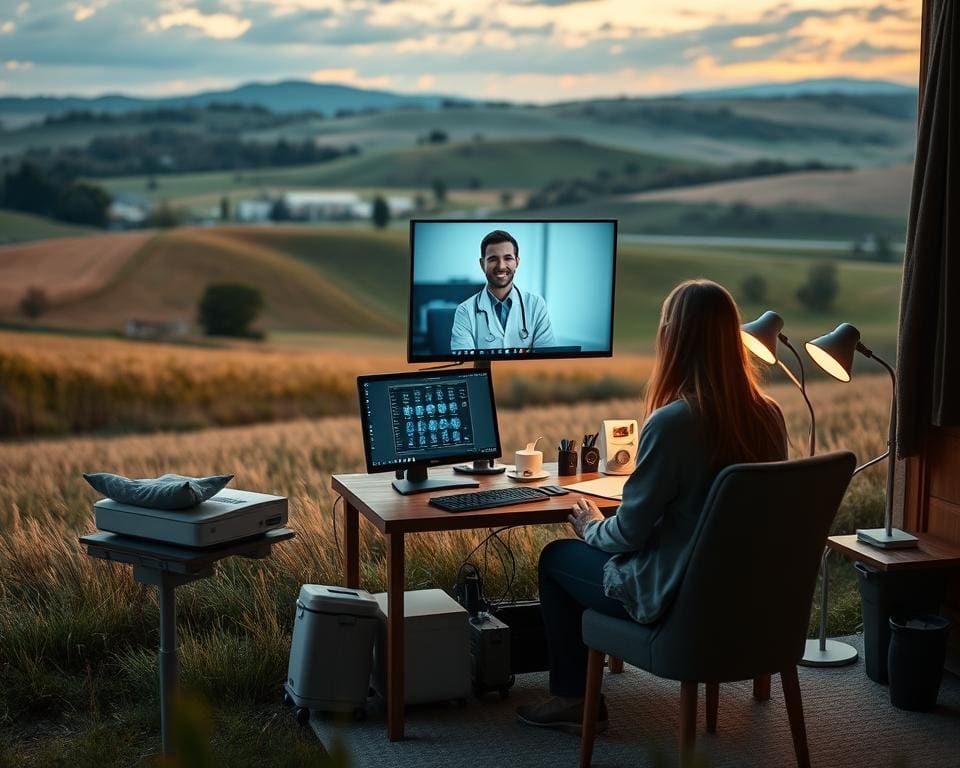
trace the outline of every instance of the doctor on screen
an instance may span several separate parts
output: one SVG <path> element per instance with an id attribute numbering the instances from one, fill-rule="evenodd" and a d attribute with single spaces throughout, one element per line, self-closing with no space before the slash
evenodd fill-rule
<path id="1" fill-rule="evenodd" d="M 484 237 L 480 245 L 480 265 L 487 279 L 487 285 L 457 307 L 452 328 L 451 351 L 464 350 L 517 348 L 533 349 L 557 346 L 544 299 L 539 295 L 519 289 L 513 281 L 520 262 L 517 240 L 505 230 L 494 230 Z"/>

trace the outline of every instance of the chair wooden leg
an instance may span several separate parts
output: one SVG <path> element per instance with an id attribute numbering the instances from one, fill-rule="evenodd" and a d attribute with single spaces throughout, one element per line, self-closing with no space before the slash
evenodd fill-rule
<path id="1" fill-rule="evenodd" d="M 698 683 L 686 681 L 681 683 L 680 714 L 680 735 L 679 739 L 680 759 L 680 766 L 688 765 L 693 754 L 696 734 Z"/>
<path id="2" fill-rule="evenodd" d="M 705 687 L 706 691 L 706 729 L 708 733 L 716 733 L 717 727 L 718 708 L 719 700 L 719 683 L 706 683 Z"/>
<path id="3" fill-rule="evenodd" d="M 766 701 L 770 699 L 771 683 L 771 675 L 765 674 L 754 678 L 753 685 L 753 695 L 756 701 Z"/>
<path id="4" fill-rule="evenodd" d="M 781 678 L 789 719 L 797 763 L 799 768 L 809 768 L 810 764 L 802 702 L 796 666 L 792 666 L 781 672 Z"/>
<path id="5" fill-rule="evenodd" d="M 624 665 L 623 659 L 619 657 L 610 656 L 608 662 L 609 669 L 611 674 L 619 674 L 623 673 Z"/>
<path id="6" fill-rule="evenodd" d="M 590 768 L 593 747 L 596 731 L 596 724 L 599 711 L 600 693 L 602 681 L 604 660 L 605 654 L 600 651 L 589 649 L 581 738 L 580 768 Z"/>

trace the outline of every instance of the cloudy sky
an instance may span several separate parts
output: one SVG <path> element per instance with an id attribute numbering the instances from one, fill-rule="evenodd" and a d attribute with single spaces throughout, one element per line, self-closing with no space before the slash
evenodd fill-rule
<path id="1" fill-rule="evenodd" d="M 913 84 L 917 80 L 920 0 L 886 0 L 880 4 L 858 0 L 366 0 L 86 0 L 65 3 L 49 0 L 4 0 L 0 5 L 0 95 L 132 93 L 138 95 L 167 95 L 285 79 L 302 79 L 408 92 L 436 92 L 488 98 L 546 101 L 595 95 L 648 94 L 749 83 L 839 76 L 888 79 Z"/>

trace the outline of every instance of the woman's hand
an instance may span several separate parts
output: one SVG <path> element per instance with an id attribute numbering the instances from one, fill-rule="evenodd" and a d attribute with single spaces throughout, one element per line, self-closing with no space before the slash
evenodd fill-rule
<path id="1" fill-rule="evenodd" d="M 596 520 L 602 521 L 604 516 L 593 501 L 580 497 L 572 508 L 571 513 L 568 518 L 577 536 L 583 540 L 584 530 L 587 524 Z"/>

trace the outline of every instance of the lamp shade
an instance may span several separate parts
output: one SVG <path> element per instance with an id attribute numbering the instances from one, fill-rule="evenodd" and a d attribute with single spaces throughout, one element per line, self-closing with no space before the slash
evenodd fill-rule
<path id="1" fill-rule="evenodd" d="M 855 350 L 860 340 L 860 333 L 858 329 L 849 323 L 843 323 L 831 332 L 805 344 L 806 351 L 818 366 L 835 378 L 844 382 L 850 382 Z"/>
<path id="2" fill-rule="evenodd" d="M 755 320 L 741 326 L 741 338 L 744 345 L 754 354 L 766 363 L 773 364 L 777 362 L 777 357 L 776 353 L 778 337 L 784 325 L 784 321 L 778 313 L 768 310 Z"/>

